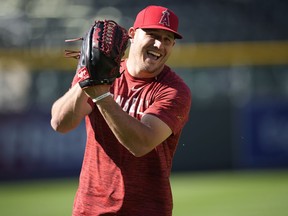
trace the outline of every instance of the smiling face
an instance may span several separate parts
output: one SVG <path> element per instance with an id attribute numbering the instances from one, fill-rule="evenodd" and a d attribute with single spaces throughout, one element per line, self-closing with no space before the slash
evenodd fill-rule
<path id="1" fill-rule="evenodd" d="M 153 29 L 138 29 L 130 28 L 129 32 L 131 39 L 131 43 L 129 52 L 129 56 L 127 62 L 128 71 L 132 76 L 142 78 L 149 78 L 157 76 L 162 70 L 171 53 L 173 47 L 175 43 L 174 34 L 171 32 L 165 30 Z"/>

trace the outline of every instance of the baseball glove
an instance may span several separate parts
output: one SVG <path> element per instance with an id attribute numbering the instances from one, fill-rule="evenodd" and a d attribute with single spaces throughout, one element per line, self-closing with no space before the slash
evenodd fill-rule
<path id="1" fill-rule="evenodd" d="M 83 88 L 90 86 L 106 84 L 112 84 L 116 78 L 121 75 L 119 71 L 121 61 L 127 47 L 129 37 L 126 29 L 125 29 L 119 25 L 114 21 L 111 20 L 96 21 L 90 28 L 84 37 L 70 40 L 66 40 L 66 42 L 76 41 L 79 40 L 83 40 L 81 48 L 81 51 L 77 51 L 65 50 L 65 57 L 72 57 L 78 59 L 78 65 L 76 70 L 76 74 L 78 81 L 79 85 Z"/>

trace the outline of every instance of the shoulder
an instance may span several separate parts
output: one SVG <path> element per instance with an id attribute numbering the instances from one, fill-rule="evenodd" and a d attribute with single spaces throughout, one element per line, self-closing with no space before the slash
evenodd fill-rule
<path id="1" fill-rule="evenodd" d="M 183 79 L 173 70 L 170 67 L 166 66 L 165 66 L 162 73 L 159 76 L 159 77 L 162 76 L 162 79 L 167 82 L 177 83 L 182 84 L 187 86 Z"/>
<path id="2" fill-rule="evenodd" d="M 166 65 L 162 73 L 160 74 L 159 78 L 159 82 L 162 82 L 164 88 L 165 87 L 170 88 L 177 92 L 181 92 L 183 94 L 189 96 L 187 97 L 191 97 L 191 91 L 189 87 L 181 77 L 174 71 L 169 67 L 167 66 Z"/>

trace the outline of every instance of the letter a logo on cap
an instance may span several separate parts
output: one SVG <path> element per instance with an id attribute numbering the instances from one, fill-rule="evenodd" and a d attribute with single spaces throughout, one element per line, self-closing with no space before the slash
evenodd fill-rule
<path id="1" fill-rule="evenodd" d="M 162 12 L 162 16 L 159 22 L 159 23 L 169 27 L 170 26 L 170 22 L 169 18 L 170 14 L 168 11 L 169 10 L 166 10 Z"/>

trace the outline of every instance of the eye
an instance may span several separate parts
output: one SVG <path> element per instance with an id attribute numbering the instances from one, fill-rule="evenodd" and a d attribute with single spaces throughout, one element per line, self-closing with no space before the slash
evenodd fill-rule
<path id="1" fill-rule="evenodd" d="M 151 30 L 149 29 L 150 30 L 145 30 L 146 35 L 149 36 L 149 37 L 160 41 L 166 45 L 171 46 L 169 45 L 173 44 L 174 39 L 174 35 L 172 33 L 171 35 L 166 33 L 167 32 L 163 33 L 160 33 L 156 31 Z"/>
<path id="2" fill-rule="evenodd" d="M 169 45 L 172 44 L 172 40 L 173 42 L 172 38 L 168 37 L 166 37 L 164 38 L 165 44 Z"/>
<path id="3" fill-rule="evenodd" d="M 146 34 L 152 38 L 156 39 L 157 37 L 158 36 L 154 33 L 152 32 L 148 32 L 147 30 Z"/>

